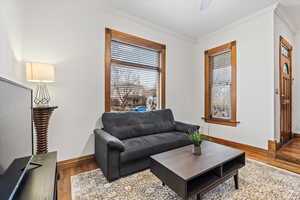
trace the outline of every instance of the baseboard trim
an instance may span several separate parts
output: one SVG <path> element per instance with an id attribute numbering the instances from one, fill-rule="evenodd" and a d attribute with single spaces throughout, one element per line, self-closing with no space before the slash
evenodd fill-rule
<path id="1" fill-rule="evenodd" d="M 279 149 L 280 149 L 281 145 L 281 144 L 276 141 L 272 140 L 269 140 L 268 143 L 268 152 L 270 157 L 276 158 L 276 154 Z"/>
<path id="2" fill-rule="evenodd" d="M 85 163 L 92 162 L 94 162 L 95 158 L 95 155 L 93 154 L 89 155 L 84 156 L 71 159 L 58 162 L 57 165 L 58 169 L 72 168 L 73 167 L 80 166 Z"/>
<path id="3" fill-rule="evenodd" d="M 296 138 L 300 138 L 300 133 L 293 133 L 293 137 Z"/>
<path id="4" fill-rule="evenodd" d="M 252 152 L 265 155 L 268 153 L 268 150 L 267 150 L 260 148 L 248 145 L 235 142 L 227 140 L 214 137 L 206 135 L 204 135 L 204 138 L 209 141 L 224 145 L 235 148 L 249 152 Z"/>

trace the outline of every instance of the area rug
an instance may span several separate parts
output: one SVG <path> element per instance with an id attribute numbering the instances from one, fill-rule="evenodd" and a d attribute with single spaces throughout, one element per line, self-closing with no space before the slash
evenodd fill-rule
<path id="1" fill-rule="evenodd" d="M 251 160 L 247 160 L 245 167 L 240 170 L 239 175 L 240 190 L 235 190 L 233 178 L 229 180 L 212 190 L 203 197 L 203 200 L 300 200 L 300 176 L 290 172 L 276 168 Z M 166 186 L 162 186 L 161 181 L 157 178 L 148 170 L 120 179 L 111 183 L 107 182 L 100 169 L 86 172 L 71 177 L 71 182 L 72 200 L 183 200 L 179 196 Z M 197 198 L 192 196 L 191 200 L 195 200 Z"/>

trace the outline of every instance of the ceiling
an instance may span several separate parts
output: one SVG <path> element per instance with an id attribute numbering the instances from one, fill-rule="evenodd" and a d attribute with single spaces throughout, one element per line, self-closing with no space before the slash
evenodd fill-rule
<path id="1" fill-rule="evenodd" d="M 109 0 L 110 6 L 118 10 L 145 20 L 154 24 L 161 26 L 170 30 L 189 37 L 196 40 L 199 37 L 219 29 L 237 20 L 252 14 L 277 2 L 277 0 L 213 0 L 209 8 L 203 11 L 200 10 L 200 0 Z M 292 2 L 293 0 L 287 0 Z M 300 2 L 300 0 L 294 0 Z"/>
<path id="2" fill-rule="evenodd" d="M 281 0 L 281 3 L 285 12 L 286 14 L 287 12 L 288 19 L 294 27 L 295 31 L 300 31 L 300 0 Z"/>

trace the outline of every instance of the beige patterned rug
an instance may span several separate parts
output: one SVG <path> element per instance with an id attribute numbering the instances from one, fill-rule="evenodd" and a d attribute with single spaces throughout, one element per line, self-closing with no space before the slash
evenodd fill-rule
<path id="1" fill-rule="evenodd" d="M 292 173 L 250 160 L 247 160 L 246 167 L 240 170 L 240 189 L 235 191 L 233 178 L 209 192 L 203 198 L 203 200 L 300 200 L 300 176 L 296 174 Z M 101 171 L 99 169 L 79 174 L 71 177 L 72 200 L 182 200 L 179 196 L 166 186 L 162 186 L 161 182 L 148 170 L 120 179 L 111 183 L 107 182 Z M 190 199 L 196 199 L 195 197 Z"/>

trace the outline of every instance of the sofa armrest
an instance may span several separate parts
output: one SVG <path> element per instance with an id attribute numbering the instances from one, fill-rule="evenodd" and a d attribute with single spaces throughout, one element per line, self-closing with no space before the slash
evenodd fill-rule
<path id="1" fill-rule="evenodd" d="M 119 178 L 120 176 L 120 153 L 124 151 L 125 149 L 124 144 L 119 139 L 100 129 L 96 129 L 94 130 L 95 138 L 95 156 L 97 164 L 98 164 L 108 181 L 112 181 Z"/>
<path id="2" fill-rule="evenodd" d="M 176 126 L 176 130 L 179 131 L 187 133 L 194 131 L 198 131 L 200 128 L 200 126 L 196 125 L 189 124 L 177 121 L 175 122 Z"/>
<path id="3" fill-rule="evenodd" d="M 110 149 L 114 149 L 119 151 L 122 152 L 125 150 L 125 147 L 122 141 L 117 138 L 113 136 L 101 129 L 95 129 L 94 132 L 97 137 L 96 138 L 100 140 L 107 145 Z"/>

